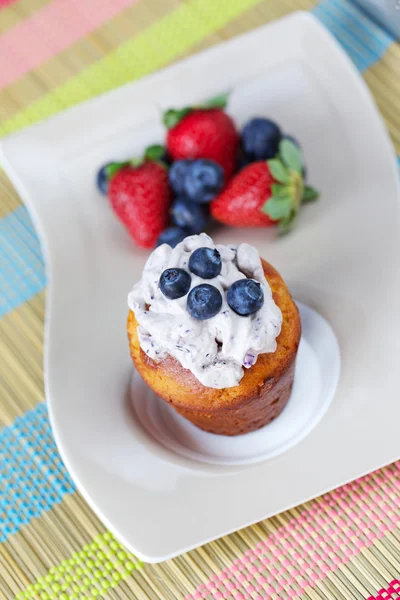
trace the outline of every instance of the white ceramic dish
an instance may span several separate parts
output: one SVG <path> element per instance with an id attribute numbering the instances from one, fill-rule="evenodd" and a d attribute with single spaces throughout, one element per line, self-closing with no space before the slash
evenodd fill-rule
<path id="1" fill-rule="evenodd" d="M 340 372 L 340 350 L 334 333 L 325 319 L 312 309 L 300 303 L 299 307 L 302 326 L 302 336 L 296 362 L 295 380 L 290 400 L 279 418 L 267 426 L 248 434 L 234 437 L 214 435 L 201 430 L 182 417 L 169 405 L 156 396 L 142 380 L 138 373 L 134 371 L 131 386 L 131 400 L 135 415 L 146 431 L 163 446 L 184 457 L 210 464 L 228 465 L 232 466 L 253 464 L 277 456 L 297 444 L 316 426 L 330 406 L 336 390 Z"/>
<path id="2" fill-rule="evenodd" d="M 302 502 L 400 457 L 398 383 L 398 350 L 400 273 L 399 192 L 394 154 L 380 116 L 361 78 L 331 36 L 308 14 L 298 13 L 225 43 L 150 77 L 101 97 L 11 137 L 1 142 L 2 162 L 33 215 L 43 243 L 49 279 L 45 361 L 47 397 L 53 429 L 62 457 L 85 498 L 117 537 L 142 559 L 155 563 Z M 162 139 L 159 108 L 189 104 L 228 89 L 233 89 L 229 108 L 239 125 L 253 114 L 271 115 L 303 143 L 311 181 L 323 192 L 320 202 L 303 210 L 295 231 L 283 239 L 273 240 L 273 232 L 224 229 L 216 236 L 219 242 L 251 241 L 270 262 L 280 270 L 297 299 L 318 310 L 331 325 L 339 341 L 342 364 L 336 395 L 324 418 L 300 443 L 275 457 L 249 466 L 209 465 L 183 457 L 152 440 L 128 408 L 129 384 L 132 371 L 125 334 L 126 295 L 148 255 L 135 249 L 92 182 L 97 166 L 107 160 L 139 154 L 145 145 Z"/>

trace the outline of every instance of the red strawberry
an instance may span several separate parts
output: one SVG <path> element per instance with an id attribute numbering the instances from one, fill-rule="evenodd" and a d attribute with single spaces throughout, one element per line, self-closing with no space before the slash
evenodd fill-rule
<path id="1" fill-rule="evenodd" d="M 167 170 L 157 162 L 147 161 L 137 167 L 125 166 L 116 172 L 109 182 L 108 196 L 113 210 L 128 230 L 132 237 L 139 246 L 146 248 L 154 247 L 159 235 L 168 226 L 168 218 L 171 195 L 168 184 Z"/>
<path id="2" fill-rule="evenodd" d="M 286 232 L 292 227 L 299 210 L 300 204 L 314 200 L 318 197 L 318 192 L 309 186 L 304 186 L 302 173 L 303 163 L 301 152 L 298 146 L 288 139 L 280 141 L 278 157 L 267 161 L 259 161 L 252 163 L 241 170 L 237 175 L 233 177 L 220 195 L 211 202 L 211 216 L 223 223 L 233 226 L 246 226 L 257 227 L 278 224 L 282 233 Z"/>
<path id="3" fill-rule="evenodd" d="M 230 180 L 225 189 L 211 204 L 211 213 L 214 218 L 221 222 L 231 226 L 267 226 L 274 223 L 270 217 L 261 210 L 267 199 L 271 194 L 271 186 L 274 181 L 272 177 L 265 161 L 259 161 L 251 164 L 242 169 L 237 175 Z"/>
<path id="4" fill-rule="evenodd" d="M 192 108 L 186 108 L 179 110 L 168 110 L 164 116 L 164 123 L 168 129 L 167 140 L 167 151 L 174 160 L 204 158 L 212 160 L 218 163 L 224 168 L 226 180 L 231 177 L 235 169 L 239 138 L 233 120 L 222 109 L 226 103 L 226 97 L 219 97 L 208 102 L 204 107 Z"/>

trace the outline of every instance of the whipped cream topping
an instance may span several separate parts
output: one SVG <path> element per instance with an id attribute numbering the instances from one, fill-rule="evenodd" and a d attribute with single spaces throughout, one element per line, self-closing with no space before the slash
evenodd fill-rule
<path id="1" fill-rule="evenodd" d="M 238 385 L 244 374 L 243 368 L 249 368 L 257 362 L 258 354 L 276 351 L 276 339 L 280 332 L 282 323 L 282 315 L 272 296 L 271 290 L 265 278 L 259 254 L 255 248 L 245 243 L 236 246 L 215 245 L 209 236 L 204 233 L 187 237 L 173 249 L 165 243 L 152 252 L 144 268 L 142 278 L 133 288 L 128 297 L 129 308 L 133 311 L 138 322 L 138 335 L 141 348 L 152 359 L 158 361 L 170 356 L 174 357 L 184 368 L 189 369 L 204 386 L 219 389 L 232 387 Z M 189 271 L 188 264 L 191 253 L 199 247 L 217 248 L 221 256 L 222 266 L 220 275 L 213 279 L 205 280 L 191 273 L 191 288 L 206 282 L 218 288 L 223 298 L 222 308 L 217 315 L 201 322 L 191 317 L 186 308 L 187 296 L 172 300 L 165 297 L 159 287 L 159 278 L 166 268 L 181 268 Z M 246 277 L 254 279 L 261 284 L 264 294 L 264 304 L 257 312 L 249 316 L 239 316 L 227 304 L 226 291 L 233 282 Z"/>

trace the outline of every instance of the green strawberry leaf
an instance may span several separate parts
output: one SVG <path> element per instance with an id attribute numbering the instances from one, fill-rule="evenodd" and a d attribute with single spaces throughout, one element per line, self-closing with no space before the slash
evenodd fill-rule
<path id="1" fill-rule="evenodd" d="M 196 108 L 199 109 L 209 109 L 218 108 L 223 109 L 226 107 L 230 93 L 231 92 L 227 92 L 227 93 L 216 96 L 204 102 L 200 105 L 192 107 L 185 107 L 181 109 L 170 109 L 165 112 L 163 116 L 163 122 L 167 129 L 170 129 L 174 127 L 185 117 Z"/>
<path id="2" fill-rule="evenodd" d="M 226 92 L 225 94 L 221 94 L 214 97 L 202 103 L 201 107 L 199 108 L 204 108 L 208 109 L 217 108 L 224 109 L 227 105 L 230 92 Z"/>
<path id="3" fill-rule="evenodd" d="M 279 197 L 272 196 L 265 204 L 262 209 L 263 212 L 270 216 L 271 219 L 276 221 L 287 218 L 290 214 L 292 210 L 292 200 L 289 196 Z"/>
<path id="4" fill-rule="evenodd" d="M 287 139 L 282 139 L 279 145 L 279 154 L 284 163 L 288 168 L 300 173 L 302 172 L 303 164 L 302 154 L 300 149 L 291 141 Z"/>
<path id="5" fill-rule="evenodd" d="M 108 165 L 106 169 L 106 172 L 108 180 L 109 180 L 121 169 L 129 164 L 129 162 L 113 162 Z"/>
<path id="6" fill-rule="evenodd" d="M 291 195 L 291 191 L 289 186 L 287 185 L 278 184 L 274 183 L 271 187 L 272 191 L 272 196 L 279 197 L 285 196 L 289 196 Z"/>
<path id="7" fill-rule="evenodd" d="M 142 165 L 144 161 L 144 159 L 143 157 L 139 157 L 139 158 L 134 157 L 129 161 L 129 165 L 135 168 L 136 167 L 138 167 Z"/>
<path id="8" fill-rule="evenodd" d="M 166 150 L 165 146 L 157 144 L 149 146 L 145 149 L 144 155 L 144 158 L 150 160 L 158 161 L 162 161 L 166 154 Z"/>
<path id="9" fill-rule="evenodd" d="M 174 127 L 186 116 L 192 111 L 192 107 L 186 107 L 181 109 L 171 109 L 165 112 L 163 116 L 163 122 L 167 129 L 170 129 Z"/>
<path id="10" fill-rule="evenodd" d="M 290 183 L 290 175 L 287 169 L 280 159 L 271 159 L 267 161 L 268 166 L 271 173 L 275 180 L 282 183 L 286 184 Z"/>
<path id="11" fill-rule="evenodd" d="M 317 190 L 311 186 L 306 185 L 304 188 L 302 197 L 301 202 L 303 203 L 307 203 L 312 202 L 318 199 L 319 198 L 319 194 L 318 190 Z"/>
<path id="12" fill-rule="evenodd" d="M 280 235 L 283 235 L 289 232 L 293 229 L 295 222 L 297 214 L 296 210 L 292 209 L 287 216 L 280 220 L 278 226 Z"/>

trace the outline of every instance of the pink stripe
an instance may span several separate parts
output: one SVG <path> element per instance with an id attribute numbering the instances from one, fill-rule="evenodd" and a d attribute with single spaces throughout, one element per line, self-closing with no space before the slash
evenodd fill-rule
<path id="1" fill-rule="evenodd" d="M 139 0 L 53 0 L 31 16 L 17 24 L 0 38 L 0 55 L 3 59 L 3 65 L 0 58 L 0 89 L 11 83 L 92 31 L 127 7 Z"/>
<path id="2" fill-rule="evenodd" d="M 400 580 L 393 580 L 387 588 L 379 590 L 376 596 L 370 596 L 367 600 L 396 600 L 400 598 Z"/>
<path id="3" fill-rule="evenodd" d="M 277 594 L 290 591 L 290 599 L 299 598 L 307 587 L 313 587 L 329 573 L 346 563 L 354 556 L 397 527 L 400 521 L 398 505 L 400 461 L 381 471 L 369 475 L 334 491 L 313 502 L 310 509 L 303 511 L 299 517 L 292 520 L 266 539 L 247 551 L 229 567 L 214 575 L 204 584 L 200 585 L 193 594 L 186 596 L 186 600 L 231 599 L 250 600 L 266 598 L 266 594 Z"/>
<path id="4" fill-rule="evenodd" d="M 18 0 L 0 0 L 0 8 L 5 7 L 17 1 Z"/>

